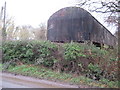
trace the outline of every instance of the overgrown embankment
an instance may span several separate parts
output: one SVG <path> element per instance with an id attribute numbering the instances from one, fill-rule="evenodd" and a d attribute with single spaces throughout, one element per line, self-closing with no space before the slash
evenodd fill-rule
<path id="1" fill-rule="evenodd" d="M 4 42 L 3 45 L 2 50 L 3 48 L 3 62 L 4 66 L 3 67 L 4 69 L 8 69 L 10 68 L 9 65 L 13 67 L 20 66 L 24 64 L 26 64 L 48 68 L 57 72 L 62 73 L 67 73 L 71 75 L 73 75 L 73 73 L 76 77 L 81 75 L 85 77 L 90 78 L 94 80 L 106 83 L 111 81 L 112 82 L 111 86 L 116 86 L 117 88 L 118 83 L 114 83 L 119 79 L 117 79 L 118 73 L 117 75 L 118 68 L 118 64 L 117 66 L 118 61 L 117 54 L 117 49 L 111 49 L 107 50 L 103 49 L 99 49 L 98 47 L 85 45 L 86 44 L 72 43 L 74 42 L 69 43 L 61 44 L 52 43 L 48 41 L 42 42 L 44 41 L 26 41 L 28 42 L 22 41 L 17 41 L 13 42 Z M 40 67 L 39 70 L 41 69 Z"/>

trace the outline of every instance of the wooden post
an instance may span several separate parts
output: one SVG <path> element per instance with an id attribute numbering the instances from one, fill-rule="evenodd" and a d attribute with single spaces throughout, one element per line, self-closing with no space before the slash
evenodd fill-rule
<path id="1" fill-rule="evenodd" d="M 0 16 L 0 20 L 2 21 L 3 10 L 3 6 L 1 9 Z"/>
<path id="2" fill-rule="evenodd" d="M 6 33 L 6 1 L 4 7 L 3 10 L 4 8 L 4 13 L 3 24 L 2 35 L 3 37 L 2 36 L 4 42 L 6 39 L 7 34 Z"/>

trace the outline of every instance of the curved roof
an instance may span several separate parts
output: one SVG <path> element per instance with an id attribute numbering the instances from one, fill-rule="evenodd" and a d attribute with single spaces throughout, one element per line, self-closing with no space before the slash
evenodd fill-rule
<path id="1" fill-rule="evenodd" d="M 86 18 L 94 18 L 95 20 L 96 21 L 102 26 L 113 36 L 115 36 L 103 25 L 94 17 L 87 11 L 85 9 L 78 7 L 74 7 L 76 6 L 72 7 L 66 7 L 61 9 L 57 11 L 53 14 L 50 16 L 49 20 L 56 19 L 54 20 L 65 19 L 63 20 L 68 19 L 73 19 Z"/>
<path id="2" fill-rule="evenodd" d="M 47 27 L 48 31 L 47 36 L 48 40 L 55 41 L 65 41 L 69 40 L 68 41 L 72 40 L 76 41 L 85 40 L 89 40 L 101 43 L 104 43 L 110 45 L 114 44 L 115 38 L 113 34 L 112 36 L 112 33 L 108 30 L 97 20 L 87 11 L 82 8 L 78 7 L 67 7 L 63 8 L 59 10 L 50 16 L 49 20 L 48 21 L 48 25 Z M 110 40 L 111 37 L 111 42 Z"/>
<path id="3" fill-rule="evenodd" d="M 59 10 L 56 12 L 51 16 L 50 17 L 49 19 L 61 19 L 65 18 L 63 19 L 76 18 L 82 18 L 87 17 L 92 15 L 88 13 L 90 12 L 88 12 L 85 10 L 81 8 L 77 7 L 66 7 L 64 8 L 63 8 Z"/>

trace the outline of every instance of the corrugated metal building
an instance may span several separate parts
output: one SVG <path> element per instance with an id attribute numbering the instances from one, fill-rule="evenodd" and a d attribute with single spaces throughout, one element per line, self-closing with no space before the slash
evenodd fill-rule
<path id="1" fill-rule="evenodd" d="M 111 34 L 111 32 L 107 30 L 104 26 L 93 17 L 90 13 L 83 9 L 78 7 L 67 7 L 62 9 L 61 9 L 53 14 L 49 19 L 48 22 L 47 31 L 48 29 L 47 35 L 47 39 L 54 42 L 71 42 L 69 41 L 81 42 L 88 41 L 88 40 L 94 43 L 106 44 L 107 45 L 111 46 L 115 46 L 117 41 L 116 37 L 115 36 Z"/>

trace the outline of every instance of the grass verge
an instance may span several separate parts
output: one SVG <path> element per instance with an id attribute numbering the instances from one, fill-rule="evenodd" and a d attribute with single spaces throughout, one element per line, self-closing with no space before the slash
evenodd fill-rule
<path id="1" fill-rule="evenodd" d="M 10 65 L 8 69 L 6 69 L 6 71 L 17 74 L 19 74 L 27 76 L 35 77 L 37 78 L 50 80 L 55 81 L 67 82 L 68 83 L 80 85 L 86 85 L 90 87 L 94 87 L 107 88 L 118 88 L 118 82 L 116 81 L 117 82 L 106 80 L 108 79 L 104 79 L 100 81 L 96 81 L 85 77 L 83 76 L 76 76 L 69 74 L 56 72 L 51 70 L 51 69 L 46 68 L 38 66 L 29 65 L 25 65 L 13 66 Z M 2 69 L 2 65 L 0 63 L 0 69 Z"/>

